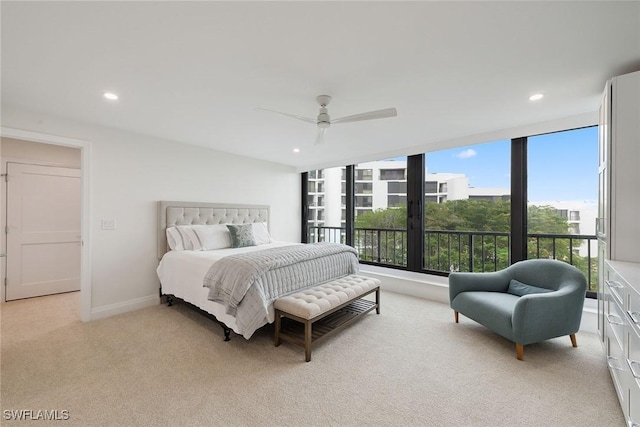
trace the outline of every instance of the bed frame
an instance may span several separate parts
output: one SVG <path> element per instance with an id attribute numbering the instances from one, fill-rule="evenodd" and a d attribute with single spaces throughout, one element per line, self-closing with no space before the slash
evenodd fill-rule
<path id="1" fill-rule="evenodd" d="M 173 226 L 186 225 L 244 224 L 259 222 L 266 222 L 269 228 L 269 220 L 270 208 L 266 205 L 227 204 L 200 202 L 167 201 L 158 201 L 158 231 L 157 254 L 159 261 L 168 250 L 166 235 L 166 229 Z M 211 314 L 182 300 L 177 296 L 163 294 L 160 286 L 160 297 L 166 297 L 167 306 L 171 306 L 176 299 L 184 302 L 213 318 L 224 329 L 225 341 L 229 341 L 231 330 L 228 326 Z"/>

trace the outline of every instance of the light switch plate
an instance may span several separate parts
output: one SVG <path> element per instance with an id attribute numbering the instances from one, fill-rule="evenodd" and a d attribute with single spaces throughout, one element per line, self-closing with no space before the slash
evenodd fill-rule
<path id="1" fill-rule="evenodd" d="M 115 219 L 102 219 L 101 224 L 102 231 L 103 230 L 115 230 L 116 228 L 116 223 Z"/>

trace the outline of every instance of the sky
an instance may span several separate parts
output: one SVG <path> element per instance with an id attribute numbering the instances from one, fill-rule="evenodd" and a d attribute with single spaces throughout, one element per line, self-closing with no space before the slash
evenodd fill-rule
<path id="1" fill-rule="evenodd" d="M 598 192 L 598 127 L 592 127 L 537 136 L 528 138 L 528 198 L 529 202 L 546 201 L 596 201 Z M 494 142 L 426 153 L 427 173 L 463 173 L 469 178 L 469 185 L 473 187 L 510 188 L 510 140 Z"/>

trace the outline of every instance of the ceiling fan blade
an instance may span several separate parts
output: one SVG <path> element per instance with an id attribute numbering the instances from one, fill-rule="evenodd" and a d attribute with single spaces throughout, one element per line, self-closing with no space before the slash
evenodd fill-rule
<path id="1" fill-rule="evenodd" d="M 317 120 L 309 118 L 302 116 L 291 114 L 281 112 L 262 108 L 257 108 L 254 110 L 264 112 L 269 112 L 281 115 L 287 117 L 293 118 L 306 122 L 310 123 L 317 124 Z"/>
<path id="2" fill-rule="evenodd" d="M 376 119 L 391 117 L 397 116 L 397 110 L 394 108 L 387 108 L 389 109 L 384 109 L 353 115 L 331 120 L 331 124 L 340 123 L 353 122 L 358 121 Z"/>
<path id="3" fill-rule="evenodd" d="M 318 127 L 317 137 L 316 138 L 315 145 L 319 145 L 323 143 L 325 134 L 327 128 L 322 128 Z"/>

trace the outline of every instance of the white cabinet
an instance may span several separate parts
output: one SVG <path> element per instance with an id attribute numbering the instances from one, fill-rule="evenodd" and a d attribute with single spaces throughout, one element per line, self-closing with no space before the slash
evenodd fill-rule
<path id="1" fill-rule="evenodd" d="M 599 192 L 596 231 L 599 240 L 598 247 L 598 329 L 606 355 L 606 361 L 623 411 L 629 426 L 640 426 L 640 112 L 640 71 L 616 77 L 607 82 L 600 109 L 599 130 Z"/>
<path id="2" fill-rule="evenodd" d="M 607 259 L 632 262 L 640 262 L 640 220 L 638 216 L 640 209 L 640 71 L 613 78 L 607 82 L 600 111 L 599 178 L 599 200 L 597 230 L 598 237 L 607 243 Z"/>
<path id="3" fill-rule="evenodd" d="M 599 240 L 598 249 L 598 323 L 600 336 L 604 346 L 605 318 L 604 297 L 605 267 L 603 262 L 607 259 L 631 262 L 640 262 L 640 71 L 612 78 L 606 83 L 599 112 L 599 182 L 598 215 L 596 222 L 596 233 Z"/>
<path id="4" fill-rule="evenodd" d="M 606 353 L 606 361 L 626 420 L 629 426 L 640 426 L 640 263 L 633 263 L 613 261 L 605 261 L 604 318 L 604 346 Z"/>

